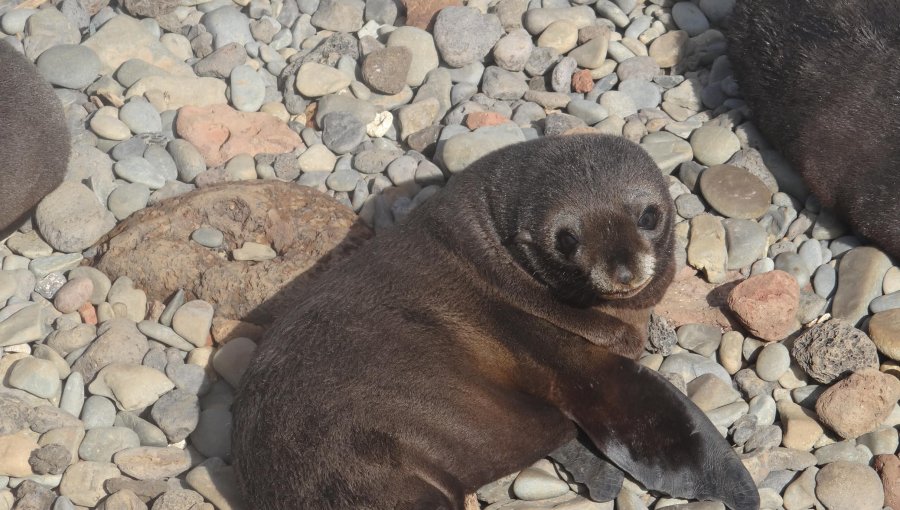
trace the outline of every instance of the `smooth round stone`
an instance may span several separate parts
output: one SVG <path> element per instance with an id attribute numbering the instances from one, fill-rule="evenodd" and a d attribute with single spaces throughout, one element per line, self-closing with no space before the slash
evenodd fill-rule
<path id="1" fill-rule="evenodd" d="M 875 344 L 879 351 L 888 357 L 895 360 L 900 360 L 900 309 L 895 308 L 874 314 L 869 322 L 868 328 L 870 337 Z"/>
<path id="2" fill-rule="evenodd" d="M 684 31 L 678 30 L 668 32 L 661 36 L 654 39 L 649 48 L 649 56 L 662 68 L 666 68 L 673 67 L 681 61 L 686 52 L 685 50 L 690 36 Z"/>
<path id="3" fill-rule="evenodd" d="M 577 44 L 578 34 L 578 29 L 572 22 L 565 20 L 560 20 L 552 23 L 543 31 L 537 41 L 537 47 L 553 49 L 560 54 L 564 54 L 575 48 Z"/>
<path id="4" fill-rule="evenodd" d="M 317 144 L 311 146 L 298 157 L 298 164 L 302 172 L 306 173 L 313 172 L 329 172 L 333 170 L 337 160 L 336 156 L 324 144 Z"/>
<path id="5" fill-rule="evenodd" d="M 78 90 L 90 85 L 100 73 L 101 63 L 99 58 L 93 50 L 83 45 L 62 44 L 50 47 L 37 58 L 36 65 L 42 76 L 53 85 Z"/>
<path id="6" fill-rule="evenodd" d="M 257 71 L 246 65 L 239 65 L 232 70 L 229 78 L 231 97 L 231 102 L 237 110 L 247 112 L 257 112 L 265 101 L 266 93 L 266 85 L 264 81 Z"/>
<path id="7" fill-rule="evenodd" d="M 870 302 L 869 308 L 872 313 L 878 313 L 894 309 L 900 308 L 900 292 L 895 292 L 893 293 L 877 297 Z"/>
<path id="8" fill-rule="evenodd" d="M 93 292 L 93 283 L 91 279 L 84 277 L 76 277 L 71 279 L 58 290 L 54 296 L 54 306 L 61 312 L 65 314 L 75 312 L 84 304 L 88 302 Z"/>
<path id="9" fill-rule="evenodd" d="M 165 184 L 165 179 L 150 162 L 141 157 L 129 157 L 115 163 L 114 170 L 116 175 L 132 183 L 142 184 L 151 189 L 157 189 L 162 188 Z"/>
<path id="10" fill-rule="evenodd" d="M 109 140 L 126 140 L 131 137 L 132 133 L 126 124 L 117 118 L 107 115 L 94 115 L 91 119 L 89 124 L 92 131 L 99 137 Z"/>
<path id="11" fill-rule="evenodd" d="M 618 91 L 628 95 L 632 100 L 638 110 L 650 108 L 656 108 L 660 103 L 662 99 L 662 95 L 658 86 L 649 81 L 641 79 L 628 79 L 620 82 L 618 86 Z"/>
<path id="12" fill-rule="evenodd" d="M 676 208 L 678 215 L 686 219 L 690 219 L 704 212 L 705 211 L 705 207 L 701 200 L 695 195 L 688 193 L 686 193 L 679 196 L 675 199 Z"/>
<path id="13" fill-rule="evenodd" d="M 406 185 L 415 181 L 416 171 L 420 162 L 409 156 L 402 156 L 389 164 L 387 170 L 387 174 L 392 183 L 396 186 Z"/>
<path id="14" fill-rule="evenodd" d="M 354 190 L 361 178 L 360 173 L 351 169 L 346 170 L 339 170 L 329 175 L 326 181 L 327 188 L 337 191 L 349 192 Z"/>
<path id="15" fill-rule="evenodd" d="M 600 96 L 599 103 L 611 114 L 623 118 L 627 117 L 637 112 L 638 107 L 635 103 L 633 98 L 624 92 L 618 91 L 607 91 Z"/>
<path id="16" fill-rule="evenodd" d="M 107 206 L 117 219 L 121 220 L 129 216 L 133 213 L 146 207 L 150 197 L 151 192 L 147 185 L 139 183 L 126 183 L 116 188 L 109 196 Z"/>
<path id="17" fill-rule="evenodd" d="M 758 426 L 764 426 L 773 424 L 775 420 L 777 412 L 776 403 L 774 399 L 768 395 L 758 395 L 753 397 L 749 403 L 748 413 L 756 417 Z"/>
<path id="18" fill-rule="evenodd" d="M 111 400 L 101 396 L 93 395 L 86 399 L 81 412 L 81 419 L 84 424 L 85 429 L 87 430 L 99 427 L 113 427 L 116 417 L 116 411 L 115 406 Z"/>
<path id="19" fill-rule="evenodd" d="M 195 430 L 199 422 L 200 412 L 200 404 L 197 396 L 186 391 L 176 389 L 162 396 L 153 406 L 151 410 L 151 416 L 153 420 L 166 435 L 169 440 L 174 443 L 184 439 Z"/>
<path id="20" fill-rule="evenodd" d="M 344 154 L 350 152 L 364 140 L 366 136 L 366 127 L 360 122 L 355 114 L 350 112 L 341 112 L 338 111 L 329 113 L 322 118 L 322 140 L 326 147 L 336 154 Z"/>
<path id="21" fill-rule="evenodd" d="M 900 445 L 900 438 L 898 438 L 898 429 L 888 427 L 876 431 L 865 434 L 857 438 L 857 444 L 862 445 L 867 447 L 873 455 L 886 455 L 895 453 Z"/>
<path id="22" fill-rule="evenodd" d="M 572 99 L 566 107 L 567 112 L 583 120 L 586 124 L 593 125 L 607 118 L 609 114 L 605 108 L 596 102 L 582 99 Z"/>
<path id="23" fill-rule="evenodd" d="M 26 357 L 15 362 L 9 372 L 7 378 L 9 386 L 25 391 L 42 398 L 49 398 L 59 395 L 62 386 L 58 371 L 52 361 L 31 357 Z"/>
<path id="24" fill-rule="evenodd" d="M 671 133 L 665 132 L 655 132 L 647 135 L 641 141 L 641 146 L 652 157 L 663 173 L 670 173 L 681 164 L 690 161 L 693 156 L 691 145 L 686 141 Z"/>
<path id="25" fill-rule="evenodd" d="M 180 139 L 176 139 L 168 143 L 167 148 L 175 163 L 178 173 L 178 177 L 181 181 L 189 183 L 193 181 L 195 177 L 206 170 L 205 160 L 198 150 L 188 141 Z"/>
<path id="26" fill-rule="evenodd" d="M 561 496 L 569 492 L 569 488 L 567 483 L 552 475 L 542 470 L 534 468 L 526 468 L 518 474 L 512 486 L 512 491 L 519 500 L 531 501 L 544 500 Z"/>
<path id="27" fill-rule="evenodd" d="M 213 35 L 215 48 L 219 49 L 233 42 L 237 43 L 243 46 L 253 41 L 253 38 L 249 28 L 249 18 L 237 9 L 230 2 L 222 6 L 206 13 L 201 20 L 207 31 Z"/>
<path id="28" fill-rule="evenodd" d="M 238 154 L 226 163 L 225 168 L 225 172 L 227 179 L 232 181 L 253 180 L 257 179 L 256 167 L 254 158 L 248 154 Z"/>
<path id="29" fill-rule="evenodd" d="M 715 210 L 728 218 L 756 219 L 762 216 L 768 211 L 771 198 L 771 192 L 762 181 L 747 170 L 730 165 L 717 165 L 707 169 L 700 175 L 700 189 L 705 199 Z M 696 148 L 694 142 L 694 135 L 690 141 L 696 157 Z"/>
<path id="30" fill-rule="evenodd" d="M 406 85 L 406 77 L 410 67 L 413 54 L 405 47 L 378 48 L 366 56 L 362 67 L 363 81 L 378 92 L 391 95 L 400 93 Z"/>
<path id="31" fill-rule="evenodd" d="M 802 289 L 809 282 L 810 276 L 806 264 L 800 256 L 791 252 L 784 252 L 775 257 L 774 261 L 776 269 L 786 272 L 795 278 Z"/>
<path id="32" fill-rule="evenodd" d="M 411 51 L 412 57 L 407 77 L 407 86 L 416 87 L 423 83 L 427 74 L 439 66 L 439 59 L 432 35 L 427 31 L 411 26 L 404 26 L 392 31 L 388 37 L 386 47 L 404 47 Z"/>
<path id="33" fill-rule="evenodd" d="M 790 365 L 790 357 L 788 349 L 782 343 L 770 343 L 761 350 L 756 361 L 756 371 L 758 376 L 765 381 L 777 381 L 788 369 Z"/>
<path id="34" fill-rule="evenodd" d="M 693 3 L 683 1 L 675 4 L 672 8 L 671 13 L 673 19 L 680 29 L 685 31 L 692 37 L 699 35 L 710 28 L 709 21 L 700 8 Z"/>
<path id="35" fill-rule="evenodd" d="M 720 328 L 716 326 L 712 326 L 704 324 L 687 324 L 680 327 L 677 332 L 678 345 L 703 356 L 710 356 L 717 350 L 721 341 L 722 335 Z"/>
<path id="36" fill-rule="evenodd" d="M 134 99 L 123 105 L 119 112 L 119 119 L 128 126 L 131 131 L 136 134 L 147 133 L 156 133 L 162 131 L 162 123 L 160 115 L 150 103 L 145 101 Z"/>
<path id="37" fill-rule="evenodd" d="M 114 398 L 122 410 L 131 411 L 145 408 L 153 403 L 163 394 L 174 388 L 174 384 L 162 373 L 155 369 L 134 364 L 120 363 L 112 363 L 101 370 L 88 388 L 92 394 Z"/>
<path id="38" fill-rule="evenodd" d="M 27 20 L 32 15 L 38 11 L 35 9 L 29 9 L 24 8 L 20 9 L 13 9 L 8 11 L 4 14 L 0 23 L 0 28 L 5 34 L 14 35 L 24 32 Z"/>
<path id="39" fill-rule="evenodd" d="M 836 286 L 836 270 L 830 265 L 825 265 L 819 266 L 814 275 L 812 282 L 815 293 L 824 298 L 828 298 L 833 292 Z"/>
<path id="40" fill-rule="evenodd" d="M 178 177 L 178 172 L 177 165 L 172 157 L 165 148 L 158 145 L 149 145 L 143 154 L 143 158 L 150 162 L 159 173 L 168 181 L 175 181 Z"/>
<path id="41" fill-rule="evenodd" d="M 175 312 L 172 322 L 172 328 L 182 337 L 198 347 L 206 346 L 210 331 L 214 310 L 212 305 L 202 300 L 193 300 L 184 304 Z"/>
<path id="42" fill-rule="evenodd" d="M 481 61 L 491 50 L 504 33 L 500 21 L 495 14 L 485 15 L 472 7 L 464 7 L 450 6 L 440 10 L 435 18 L 433 32 L 435 44 L 445 63 L 452 67 L 459 68 L 476 61 Z"/>
<path id="43" fill-rule="evenodd" d="M 884 502 L 884 489 L 877 473 L 868 466 L 846 461 L 837 461 L 822 467 L 816 476 L 816 486 L 815 493 L 818 499 L 828 508 L 832 510 L 880 510 Z"/>
<path id="44" fill-rule="evenodd" d="M 219 248 L 224 242 L 224 234 L 219 230 L 212 227 L 201 227 L 192 232 L 191 239 L 201 245 L 210 248 Z"/>
<path id="45" fill-rule="evenodd" d="M 295 88 L 303 95 L 312 98 L 328 95 L 339 91 L 349 86 L 352 81 L 352 77 L 335 68 L 314 62 L 305 62 L 298 71 Z"/>
<path id="46" fill-rule="evenodd" d="M 79 416 L 83 407 L 85 399 L 85 389 L 84 380 L 81 374 L 77 372 L 72 372 L 66 380 L 60 401 L 60 409 L 74 416 Z"/>
<path id="47" fill-rule="evenodd" d="M 651 80 L 660 73 L 660 68 L 652 58 L 648 56 L 638 56 L 627 60 L 619 64 L 616 69 L 616 73 L 619 79 L 623 81 L 631 79 L 647 80 Z"/>
<path id="48" fill-rule="evenodd" d="M 711 22 L 718 24 L 724 21 L 731 13 L 736 3 L 736 0 L 700 0 L 699 7 Z"/>
<path id="49" fill-rule="evenodd" d="M 900 291 L 900 267 L 892 266 L 886 273 L 884 277 L 882 290 L 884 294 L 889 294 Z"/>
<path id="50" fill-rule="evenodd" d="M 498 41 L 493 50 L 493 57 L 498 66 L 506 70 L 513 72 L 518 72 L 524 70 L 533 50 L 534 46 L 530 34 L 525 30 L 520 28 L 511 32 Z"/>
<path id="51" fill-rule="evenodd" d="M 709 166 L 725 164 L 740 148 L 740 141 L 732 131 L 726 128 L 714 125 L 705 125 L 695 130 L 690 137 L 690 141 L 695 157 L 701 163 Z"/>
<path id="52" fill-rule="evenodd" d="M 528 85 L 521 74 L 512 73 L 496 66 L 492 66 L 485 69 L 482 85 L 482 90 L 484 94 L 493 99 L 504 100 L 515 100 L 521 98 L 528 90 Z"/>
<path id="53" fill-rule="evenodd" d="M 813 273 L 822 263 L 822 251 L 820 242 L 814 239 L 810 239 L 803 242 L 798 250 L 798 254 L 805 262 L 810 273 Z"/>
<path id="54" fill-rule="evenodd" d="M 723 221 L 726 237 L 726 243 L 728 254 L 727 269 L 734 270 L 743 268 L 751 265 L 764 256 L 768 243 L 767 234 L 764 228 L 754 221 L 737 218 L 730 218 Z"/>
<path id="55" fill-rule="evenodd" d="M 110 462 L 116 452 L 126 449 L 140 446 L 140 439 L 134 431 L 125 427 L 100 427 L 87 430 L 78 452 L 79 456 L 86 461 L 101 462 Z"/>

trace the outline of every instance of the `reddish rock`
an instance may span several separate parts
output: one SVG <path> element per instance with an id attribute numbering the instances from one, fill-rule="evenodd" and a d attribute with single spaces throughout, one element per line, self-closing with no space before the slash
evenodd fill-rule
<path id="1" fill-rule="evenodd" d="M 53 302 L 56 309 L 65 314 L 71 313 L 80 309 L 84 304 L 88 302 L 93 291 L 93 283 L 89 278 L 83 277 L 76 277 L 65 284 L 58 290 L 54 297 Z"/>
<path id="2" fill-rule="evenodd" d="M 401 0 L 406 10 L 406 25 L 428 30 L 433 26 L 434 19 L 439 11 L 446 7 L 453 6 L 463 6 L 462 0 Z"/>
<path id="3" fill-rule="evenodd" d="M 900 398 L 900 380 L 881 372 L 874 368 L 865 368 L 854 373 L 830 387 L 816 401 L 816 412 L 823 423 L 846 439 L 854 438 L 877 429 L 888 416 Z"/>
<path id="4" fill-rule="evenodd" d="M 590 70 L 584 69 L 586 70 L 580 70 L 573 74 L 572 79 L 572 86 L 574 91 L 580 93 L 588 93 L 594 88 L 594 82 Z"/>
<path id="5" fill-rule="evenodd" d="M 499 125 L 510 121 L 510 119 L 497 112 L 489 112 L 475 112 L 471 113 L 466 116 L 466 124 L 469 129 L 473 130 L 482 127 Z"/>
<path id="6" fill-rule="evenodd" d="M 884 506 L 896 509 L 900 509 L 900 455 L 877 455 L 874 459 L 874 467 L 879 474 L 883 483 L 885 496 L 884 502 Z"/>
<path id="7" fill-rule="evenodd" d="M 253 112 L 239 112 L 227 105 L 213 105 L 204 107 L 185 106 L 179 109 L 175 127 L 178 135 L 192 143 L 200 152 L 209 167 L 220 166 L 238 154 L 247 154 L 254 156 L 261 153 L 276 154 L 291 152 L 303 145 L 302 139 L 283 122 L 270 114 Z"/>
<path id="8" fill-rule="evenodd" d="M 305 283 L 309 277 L 346 257 L 372 235 L 371 230 L 359 221 L 353 212 L 330 197 L 313 189 L 290 182 L 267 180 L 236 182 L 195 190 L 138 212 L 121 223 L 100 242 L 95 260 L 96 267 L 112 278 L 127 276 L 153 300 L 167 301 L 178 288 L 184 289 L 186 300 L 202 299 L 212 304 L 218 317 L 267 324 L 280 308 L 290 301 L 291 289 Z M 278 255 L 274 259 L 258 262 L 233 260 L 229 253 L 249 241 L 272 246 Z M 202 226 L 216 228 L 225 235 L 222 249 L 210 249 L 190 240 L 191 232 Z M 227 333 L 216 331 L 223 339 Z"/>
<path id="9" fill-rule="evenodd" d="M 726 272 L 726 282 L 721 284 L 712 284 L 697 276 L 697 272 L 691 268 L 687 267 L 677 274 L 675 280 L 668 288 L 662 300 L 654 309 L 655 313 L 665 318 L 673 328 L 677 328 L 685 324 L 691 324 L 695 323 L 717 325 L 728 331 L 738 327 L 738 323 L 725 313 L 726 299 L 731 290 L 742 277 L 739 272 Z"/>
<path id="10" fill-rule="evenodd" d="M 797 330 L 799 325 L 796 318 L 799 302 L 800 289 L 795 279 L 785 271 L 776 270 L 753 276 L 735 286 L 728 298 L 728 306 L 750 333 L 764 341 L 778 341 Z"/>
<path id="11" fill-rule="evenodd" d="M 79 315 L 81 316 L 82 320 L 85 324 L 96 325 L 98 321 L 96 313 L 96 310 L 92 304 L 88 302 L 81 306 L 78 310 Z"/>

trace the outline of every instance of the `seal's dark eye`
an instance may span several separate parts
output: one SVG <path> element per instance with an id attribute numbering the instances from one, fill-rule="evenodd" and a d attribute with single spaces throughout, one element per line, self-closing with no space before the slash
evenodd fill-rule
<path id="1" fill-rule="evenodd" d="M 638 221 L 638 227 L 645 230 L 653 230 L 656 228 L 659 218 L 659 210 L 654 206 L 648 206 L 642 213 Z"/>
<path id="2" fill-rule="evenodd" d="M 578 238 L 571 232 L 567 230 L 561 230 L 556 234 L 557 244 L 557 249 L 566 256 L 570 256 L 577 250 L 579 243 Z"/>

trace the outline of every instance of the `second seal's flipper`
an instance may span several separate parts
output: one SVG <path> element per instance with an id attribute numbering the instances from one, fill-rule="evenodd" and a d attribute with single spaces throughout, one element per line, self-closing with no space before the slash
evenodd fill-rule
<path id="1" fill-rule="evenodd" d="M 589 439 L 581 432 L 578 437 L 553 452 L 549 456 L 571 474 L 575 482 L 585 485 L 590 499 L 599 502 L 612 501 L 620 492 L 624 479 L 624 472 L 610 462 L 591 444 Z"/>
<path id="2" fill-rule="evenodd" d="M 580 361 L 593 364 L 594 381 L 562 379 L 569 387 L 560 392 L 566 400 L 561 407 L 587 434 L 599 451 L 649 489 L 682 498 L 719 500 L 733 510 L 758 510 L 760 503 L 757 488 L 749 473 L 731 447 L 698 407 L 660 375 L 630 359 L 612 354 L 604 354 Z"/>

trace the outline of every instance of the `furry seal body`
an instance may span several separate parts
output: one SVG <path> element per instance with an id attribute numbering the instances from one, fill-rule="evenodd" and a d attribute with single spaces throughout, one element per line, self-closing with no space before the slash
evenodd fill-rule
<path id="1" fill-rule="evenodd" d="M 34 65 L 7 43 L 0 41 L 0 121 L 0 203 L 0 238 L 5 238 L 21 224 L 43 197 L 61 183 L 66 172 L 70 149 L 70 141 L 62 106 L 52 88 L 40 75 Z"/>
<path id="2" fill-rule="evenodd" d="M 573 440 L 580 427 L 603 454 L 650 487 L 685 497 L 716 497 L 741 510 L 758 508 L 758 494 L 744 467 L 702 412 L 658 375 L 633 361 L 644 345 L 650 308 L 660 299 L 674 274 L 673 208 L 664 179 L 650 157 L 634 144 L 618 138 L 583 135 L 532 141 L 502 149 L 477 161 L 392 231 L 379 236 L 340 265 L 320 276 L 296 300 L 296 307 L 272 326 L 245 374 L 235 406 L 233 451 L 240 484 L 252 508 L 462 510 L 464 496 L 486 483 L 522 468 Z"/>
<path id="3" fill-rule="evenodd" d="M 801 174 L 809 187 L 824 206 L 832 208 L 850 224 L 857 233 L 869 238 L 895 257 L 900 257 L 900 104 L 900 17 L 894 0 L 744 0 L 738 3 L 728 25 L 729 55 L 741 90 L 761 131 Z"/>

